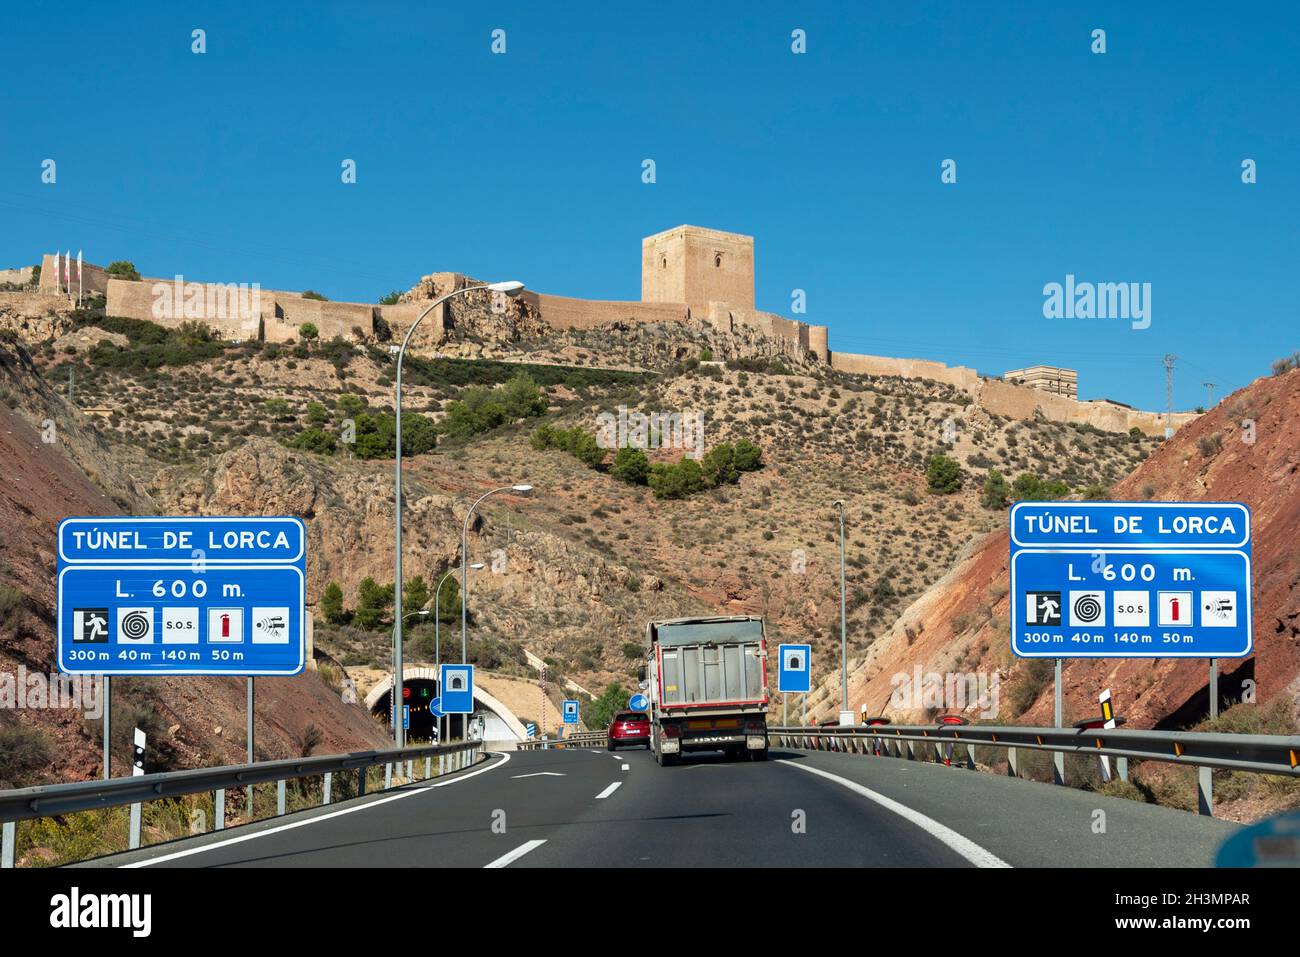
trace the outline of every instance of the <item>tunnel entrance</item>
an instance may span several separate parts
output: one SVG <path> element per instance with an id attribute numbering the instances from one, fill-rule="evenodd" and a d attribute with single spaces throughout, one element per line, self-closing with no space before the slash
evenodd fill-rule
<path id="1" fill-rule="evenodd" d="M 409 677 L 403 683 L 403 700 L 410 710 L 410 723 L 406 735 L 408 741 L 433 741 L 435 719 L 429 707 L 432 700 L 438 696 L 438 683 L 436 679 Z M 443 719 L 443 733 L 451 740 L 463 739 L 466 715 L 452 714 Z M 382 694 L 372 707 L 372 713 L 384 719 L 391 729 L 393 716 L 391 705 L 391 688 Z"/>

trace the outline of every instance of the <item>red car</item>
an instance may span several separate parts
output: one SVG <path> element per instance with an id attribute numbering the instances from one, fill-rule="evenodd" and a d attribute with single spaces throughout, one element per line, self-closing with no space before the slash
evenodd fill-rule
<path id="1" fill-rule="evenodd" d="M 616 714 L 607 731 L 608 743 L 608 750 L 613 751 L 624 745 L 642 745 L 649 746 L 650 728 L 648 715 L 640 712 L 624 712 Z"/>

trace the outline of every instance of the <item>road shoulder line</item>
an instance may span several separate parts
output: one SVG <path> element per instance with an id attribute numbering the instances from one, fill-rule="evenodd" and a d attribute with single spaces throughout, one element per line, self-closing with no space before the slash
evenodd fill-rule
<path id="1" fill-rule="evenodd" d="M 778 759 L 778 763 L 830 780 L 902 817 L 923 830 L 978 868 L 1008 868 L 1012 866 L 984 848 L 943 824 L 918 811 L 844 777 L 816 768 L 791 762 L 786 759 Z"/>

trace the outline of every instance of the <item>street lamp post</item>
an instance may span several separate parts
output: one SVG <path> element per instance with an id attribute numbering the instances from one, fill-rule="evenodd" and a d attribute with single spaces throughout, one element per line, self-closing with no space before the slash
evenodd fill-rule
<path id="1" fill-rule="evenodd" d="M 847 652 L 845 563 L 845 521 L 844 500 L 837 500 L 834 504 L 839 513 L 840 547 L 840 607 L 841 629 L 841 713 L 848 711 Z"/>
<path id="2" fill-rule="evenodd" d="M 401 405 L 402 363 L 408 345 L 415 330 L 425 317 L 437 307 L 454 296 L 480 289 L 514 295 L 523 289 L 523 284 L 515 281 L 470 286 L 450 292 L 434 301 L 422 311 L 407 331 L 397 356 L 395 384 L 395 550 L 394 603 L 394 693 L 400 700 L 403 682 L 402 659 L 402 594 L 403 590 L 402 567 L 402 517 L 401 464 L 402 450 Z M 405 733 L 400 720 L 394 720 L 394 740 L 397 747 L 405 747 Z"/>
<path id="3" fill-rule="evenodd" d="M 462 649 L 461 664 L 467 663 L 467 572 L 466 568 L 468 528 L 473 514 L 478 505 L 491 495 L 501 492 L 512 491 L 521 495 L 525 495 L 531 492 L 533 487 L 527 484 L 517 484 L 493 489 L 483 495 L 473 503 L 468 511 L 463 525 L 461 559 L 461 593 L 462 615 Z"/>

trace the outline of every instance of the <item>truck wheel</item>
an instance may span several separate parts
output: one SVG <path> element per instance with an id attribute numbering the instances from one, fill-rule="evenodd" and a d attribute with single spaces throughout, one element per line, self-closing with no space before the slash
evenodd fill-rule
<path id="1" fill-rule="evenodd" d="M 616 750 L 616 746 L 611 740 L 607 746 L 608 751 L 613 752 Z"/>
<path id="2" fill-rule="evenodd" d="M 768 758 L 768 750 L 765 748 L 758 750 L 751 750 L 748 752 L 750 761 L 766 761 Z"/>
<path id="3" fill-rule="evenodd" d="M 661 751 L 656 751 L 655 754 L 657 762 L 661 767 L 669 767 L 677 764 L 679 755 L 673 754 L 666 754 Z"/>

